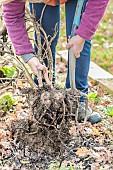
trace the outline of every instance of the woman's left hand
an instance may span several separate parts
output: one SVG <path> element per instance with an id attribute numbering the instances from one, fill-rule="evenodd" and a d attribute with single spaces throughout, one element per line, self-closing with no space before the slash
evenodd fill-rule
<path id="1" fill-rule="evenodd" d="M 84 39 L 78 35 L 75 36 L 70 39 L 69 40 L 66 46 L 67 50 L 68 49 L 72 48 L 74 54 L 76 58 L 79 58 L 80 57 L 80 53 L 83 49 L 85 41 L 85 39 Z"/>

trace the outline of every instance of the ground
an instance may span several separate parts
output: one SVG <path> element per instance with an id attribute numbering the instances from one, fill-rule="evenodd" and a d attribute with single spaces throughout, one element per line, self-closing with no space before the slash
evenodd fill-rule
<path id="1" fill-rule="evenodd" d="M 83 169 L 94 170 L 98 169 L 113 170 L 113 117 L 105 115 L 105 110 L 108 105 L 113 105 L 112 96 L 103 92 L 102 89 L 97 86 L 93 86 L 90 81 L 89 105 L 96 111 L 99 111 L 103 118 L 102 122 L 93 125 L 88 122 L 84 123 L 76 123 L 73 118 L 73 116 L 70 116 L 70 102 L 72 99 L 70 95 L 66 90 L 59 87 L 54 87 L 51 91 L 50 87 L 45 86 L 44 88 L 36 90 L 37 92 L 29 88 L 26 89 L 26 84 L 19 80 L 18 80 L 16 88 L 12 87 L 10 90 L 14 98 L 18 101 L 13 107 L 10 111 L 5 111 L 1 110 L 0 115 L 1 113 L 0 128 L 1 126 L 0 137 L 0 161 L 1 169 L 21 169 L 32 170 L 37 169 L 44 170 L 46 169 L 55 170 L 59 169 L 60 170 L 59 165 L 61 165 L 61 169 L 68 170 L 69 168 L 78 169 Z"/>
<path id="2" fill-rule="evenodd" d="M 99 111 L 102 117 L 102 122 L 96 124 L 92 124 L 88 122 L 83 122 L 79 123 L 75 120 L 77 119 L 76 114 L 73 114 L 73 104 L 75 107 L 75 111 L 77 114 L 78 102 L 81 93 L 74 91 L 76 92 L 69 91 L 64 88 L 65 80 L 64 71 L 66 71 L 65 66 L 62 70 L 57 69 L 57 85 L 52 88 L 46 85 L 43 88 L 31 89 L 22 73 L 21 77 L 10 77 L 15 70 L 10 70 L 4 67 L 5 71 L 4 75 L 1 68 L 0 77 L 1 77 L 0 82 L 0 170 L 15 170 L 17 169 L 22 170 L 72 170 L 97 170 L 113 170 L 113 97 L 105 92 L 97 85 L 90 81 L 89 86 L 88 105 L 95 111 Z M 93 51 L 92 55 L 94 60 L 101 64 L 106 67 L 106 63 L 108 63 L 107 68 L 110 72 L 112 66 L 111 62 L 112 56 L 112 31 L 109 25 L 113 22 L 109 18 L 108 27 L 103 27 L 103 23 L 105 24 L 108 17 L 110 18 L 112 13 L 112 5 L 109 5 L 107 14 L 106 14 L 101 23 L 98 31 L 93 41 Z M 63 49 L 65 44 L 63 43 L 65 38 L 60 38 L 58 49 Z M 109 62 L 103 62 L 103 58 L 108 61 Z M 5 63 L 1 66 L 7 65 L 7 59 Z M 110 40 L 106 39 L 111 36 Z M 109 50 L 105 53 L 107 48 Z M 110 4 L 112 4 L 112 0 L 111 0 Z M 62 23 L 62 29 L 64 26 Z M 64 12 L 62 16 L 64 17 Z M 62 74 L 58 72 L 63 72 Z M 87 101 L 86 106 L 87 108 Z"/>

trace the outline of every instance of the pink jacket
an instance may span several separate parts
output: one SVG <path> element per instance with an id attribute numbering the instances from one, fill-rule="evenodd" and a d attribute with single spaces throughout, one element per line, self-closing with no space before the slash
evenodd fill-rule
<path id="1" fill-rule="evenodd" d="M 25 22 L 24 23 L 25 9 L 25 3 L 20 0 L 16 0 L 14 1 L 9 3 L 3 6 L 4 22 L 5 21 L 9 36 L 10 36 L 11 40 L 16 51 L 16 54 L 19 55 L 31 53 L 35 52 L 34 51 L 29 39 L 26 29 Z M 85 13 L 83 15 L 80 26 L 79 27 L 75 33 L 87 40 L 91 39 L 92 36 L 95 32 L 98 26 L 99 22 L 103 16 L 109 0 L 89 0 L 87 5 Z"/>

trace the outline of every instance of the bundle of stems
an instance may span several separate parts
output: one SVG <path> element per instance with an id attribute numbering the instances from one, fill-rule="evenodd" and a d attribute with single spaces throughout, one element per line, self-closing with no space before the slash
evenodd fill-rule
<path id="1" fill-rule="evenodd" d="M 41 63 L 44 63 L 45 58 L 46 59 L 48 64 L 47 67 L 48 69 L 44 76 L 45 79 L 48 84 L 52 84 L 53 72 L 53 59 L 51 49 L 50 47 L 52 42 L 56 36 L 57 34 L 57 22 L 56 24 L 53 37 L 48 36 L 42 27 L 42 21 L 45 9 L 46 9 L 46 4 L 44 7 L 40 18 L 40 22 L 37 21 L 36 18 L 34 7 L 34 5 L 32 5 L 32 14 L 30 11 L 26 6 L 26 10 L 25 21 L 27 26 L 27 31 L 29 32 L 31 31 L 36 33 L 36 39 L 32 38 L 33 39 L 30 39 L 37 48 L 38 50 L 37 54 L 35 54 L 38 58 Z M 33 89 L 37 87 L 34 82 L 28 70 L 25 65 L 16 54 L 14 48 L 12 48 L 11 42 L 8 41 L 7 29 L 6 28 L 4 24 L 3 24 L 2 28 L 0 31 L 0 54 L 4 56 L 8 55 L 8 56 L 10 55 L 12 59 L 11 61 L 14 66 L 15 66 L 15 59 L 19 66 L 23 72 L 28 82 L 31 86 Z M 42 75 L 42 73 L 39 69 L 38 74 L 39 72 L 37 79 L 38 77 L 39 84 L 41 83 L 41 86 L 43 86 L 41 81 L 40 83 L 40 78 Z M 44 40 L 44 44 L 41 43 L 41 42 L 42 36 Z M 7 59 L 3 57 L 2 60 L 6 60 Z M 44 50 L 44 53 L 42 53 L 42 50 Z M 49 74 L 49 79 L 48 77 Z M 1 17 L 2 19 L 2 16 Z"/>

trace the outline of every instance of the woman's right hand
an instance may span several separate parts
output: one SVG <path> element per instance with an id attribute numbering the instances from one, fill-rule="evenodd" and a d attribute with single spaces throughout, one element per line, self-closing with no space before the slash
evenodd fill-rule
<path id="1" fill-rule="evenodd" d="M 47 71 L 47 67 L 39 62 L 38 58 L 36 57 L 31 58 L 28 62 L 27 62 L 34 74 L 38 76 L 39 72 L 39 70 L 42 71 Z"/>

